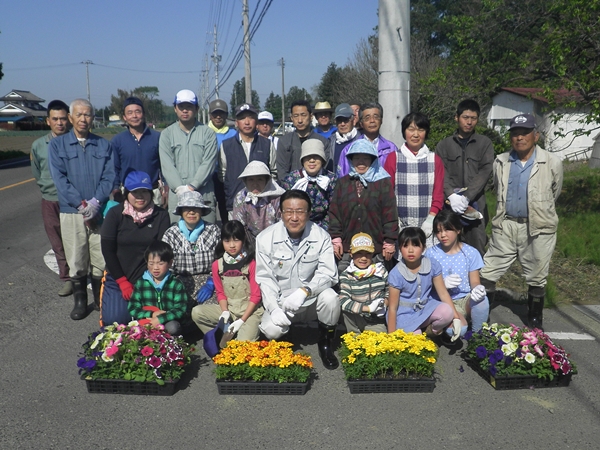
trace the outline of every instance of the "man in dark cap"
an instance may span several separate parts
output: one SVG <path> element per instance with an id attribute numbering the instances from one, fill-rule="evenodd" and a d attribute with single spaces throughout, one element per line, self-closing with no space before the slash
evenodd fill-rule
<path id="1" fill-rule="evenodd" d="M 563 168 L 560 160 L 537 145 L 540 134 L 537 130 L 534 116 L 530 114 L 519 114 L 511 120 L 509 131 L 512 150 L 499 155 L 494 162 L 494 182 L 497 199 L 497 211 L 492 221 L 492 234 L 488 249 L 484 257 L 484 266 L 481 271 L 481 282 L 486 288 L 490 302 L 493 298 L 497 280 L 507 271 L 517 257 L 522 266 L 524 277 L 528 285 L 528 326 L 532 328 L 542 328 L 542 319 L 546 284 L 550 260 L 555 247 L 558 217 L 554 206 L 561 191 L 563 179 Z"/>

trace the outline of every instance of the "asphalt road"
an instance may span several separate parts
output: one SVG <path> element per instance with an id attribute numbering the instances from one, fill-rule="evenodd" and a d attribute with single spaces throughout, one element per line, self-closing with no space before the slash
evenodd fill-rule
<path id="1" fill-rule="evenodd" d="M 317 378 L 305 396 L 218 396 L 212 369 L 199 343 L 196 360 L 173 397 L 156 397 L 88 394 L 84 382 L 79 379 L 76 364 L 81 343 L 97 328 L 97 312 L 78 322 L 68 319 L 73 300 L 57 297 L 61 282 L 42 260 L 49 247 L 42 225 L 39 203 L 41 197 L 33 181 L 11 186 L 31 178 L 29 167 L 0 169 L 0 449 L 94 449 L 213 448 L 230 449 L 333 448 L 490 449 L 495 448 L 600 449 L 600 390 L 596 387 L 600 376 L 599 323 L 572 307 L 544 311 L 546 331 L 589 334 L 592 340 L 560 340 L 580 369 L 568 388 L 509 391 L 497 391 L 464 364 L 458 353 L 442 347 L 437 368 L 437 386 L 432 394 L 349 394 L 342 370 L 324 371 L 317 356 L 315 329 L 295 329 L 293 337 L 315 358 Z M 492 310 L 493 321 L 521 323 L 525 305 L 512 304 Z"/>

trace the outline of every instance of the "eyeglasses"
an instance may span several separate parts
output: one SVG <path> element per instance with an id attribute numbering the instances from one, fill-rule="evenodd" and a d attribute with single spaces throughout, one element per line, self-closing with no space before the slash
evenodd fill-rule
<path id="1" fill-rule="evenodd" d="M 301 118 L 306 118 L 310 115 L 307 113 L 297 113 L 292 115 L 292 118 L 296 119 Z"/>
<path id="2" fill-rule="evenodd" d="M 353 118 L 353 116 L 349 117 L 338 117 L 334 120 L 336 120 L 336 122 L 340 122 L 345 123 L 351 121 Z"/>
<path id="3" fill-rule="evenodd" d="M 377 121 L 381 120 L 381 116 L 377 114 L 373 114 L 375 115 L 367 115 L 362 117 L 362 120 L 367 122 L 373 120 Z"/>
<path id="4" fill-rule="evenodd" d="M 305 210 L 291 210 L 287 209 L 289 210 L 283 210 L 282 212 L 285 217 L 294 217 L 292 216 L 302 217 L 307 214 L 307 211 Z"/>

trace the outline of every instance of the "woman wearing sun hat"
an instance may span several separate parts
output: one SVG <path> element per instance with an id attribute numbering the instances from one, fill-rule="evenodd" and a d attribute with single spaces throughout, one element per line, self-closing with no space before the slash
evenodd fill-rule
<path id="1" fill-rule="evenodd" d="M 210 277 L 212 263 L 214 259 L 215 248 L 220 240 L 220 230 L 218 226 L 204 221 L 203 217 L 211 212 L 211 208 L 204 203 L 202 194 L 196 191 L 184 191 L 178 198 L 177 208 L 172 213 L 181 217 L 179 221 L 168 229 L 161 240 L 170 244 L 174 253 L 174 262 L 172 268 L 175 275 L 183 282 L 190 297 L 190 308 L 198 302 L 208 301 L 215 290 L 211 280 L 205 284 Z"/>
<path id="2" fill-rule="evenodd" d="M 132 171 L 126 177 L 124 184 L 124 202 L 109 209 L 101 229 L 101 246 L 106 265 L 101 304 L 101 322 L 105 324 L 126 323 L 132 320 L 126 304 L 133 292 L 135 282 L 141 277 L 146 269 L 145 251 L 151 243 L 162 238 L 170 223 L 168 211 L 155 205 L 152 200 L 153 191 L 150 177 L 146 172 Z M 99 302 L 95 298 L 96 309 L 100 308 Z"/>

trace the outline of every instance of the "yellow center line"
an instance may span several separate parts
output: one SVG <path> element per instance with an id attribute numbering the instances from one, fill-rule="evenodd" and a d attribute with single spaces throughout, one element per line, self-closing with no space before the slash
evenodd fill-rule
<path id="1" fill-rule="evenodd" d="M 31 178 L 17 183 L 0 188 L 0 191 L 4 190 L 21 185 L 32 181 L 35 181 L 35 178 Z"/>

